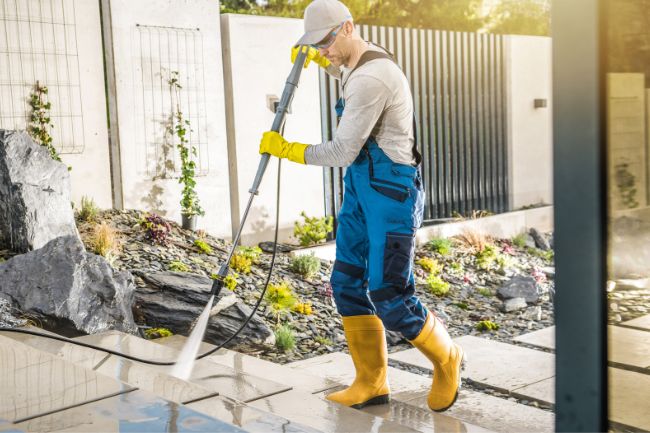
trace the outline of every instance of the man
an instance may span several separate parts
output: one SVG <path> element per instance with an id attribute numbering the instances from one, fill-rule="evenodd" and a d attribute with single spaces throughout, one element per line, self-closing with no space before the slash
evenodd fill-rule
<path id="1" fill-rule="evenodd" d="M 425 308 L 414 294 L 413 260 L 415 232 L 422 222 L 423 206 L 423 187 L 417 166 L 421 158 L 414 143 L 413 103 L 407 79 L 386 51 L 361 39 L 347 7 L 337 0 L 314 0 L 304 12 L 305 33 L 291 52 L 294 62 L 299 49 L 307 52 L 308 63 L 312 60 L 342 82 L 343 96 L 336 107 L 340 120 L 333 140 L 317 145 L 288 142 L 277 132 L 264 132 L 259 153 L 267 153 L 299 163 L 324 166 L 346 167 L 344 199 L 338 218 L 336 259 L 331 279 L 337 309 L 342 317 L 345 334 L 357 376 L 349 388 L 329 395 L 328 399 L 355 408 L 389 402 L 390 392 L 387 377 L 387 348 L 384 328 L 400 332 L 434 364 L 434 377 L 427 403 L 432 410 L 445 411 L 455 402 L 460 384 L 460 371 L 464 356 L 461 348 L 453 343 L 443 324 Z"/>

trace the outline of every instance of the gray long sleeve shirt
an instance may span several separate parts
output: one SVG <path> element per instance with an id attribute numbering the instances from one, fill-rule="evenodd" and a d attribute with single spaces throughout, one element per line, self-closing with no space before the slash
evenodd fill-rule
<path id="1" fill-rule="evenodd" d="M 369 61 L 361 66 L 350 76 L 351 69 L 347 68 L 328 67 L 327 72 L 331 75 L 342 80 L 345 109 L 337 128 L 334 139 L 318 145 L 309 146 L 305 153 L 306 164 L 321 166 L 342 167 L 349 166 L 355 159 L 369 136 L 373 136 L 380 147 L 393 162 L 413 165 L 415 162 L 412 151 L 413 143 L 413 110 L 412 97 L 407 79 L 398 66 L 390 60 L 381 58 Z M 378 47 L 370 44 L 369 49 L 383 51 Z"/>

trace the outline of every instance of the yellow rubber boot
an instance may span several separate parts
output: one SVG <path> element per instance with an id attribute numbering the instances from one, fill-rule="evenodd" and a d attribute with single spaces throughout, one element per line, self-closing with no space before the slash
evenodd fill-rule
<path id="1" fill-rule="evenodd" d="M 343 325 L 350 354 L 353 360 L 356 372 L 355 380 L 347 389 L 327 395 L 327 399 L 347 406 L 359 409 L 365 406 L 389 403 L 390 397 L 390 391 L 387 379 L 387 347 L 383 325 L 380 319 L 375 315 L 343 316 Z"/>
<path id="2" fill-rule="evenodd" d="M 425 324 L 417 337 L 410 342 L 427 357 L 434 365 L 432 387 L 428 396 L 428 407 L 437 412 L 442 412 L 448 409 L 455 403 L 461 384 L 461 370 L 464 360 L 464 353 L 461 347 L 454 343 L 443 325 L 432 313 L 428 312 Z"/>

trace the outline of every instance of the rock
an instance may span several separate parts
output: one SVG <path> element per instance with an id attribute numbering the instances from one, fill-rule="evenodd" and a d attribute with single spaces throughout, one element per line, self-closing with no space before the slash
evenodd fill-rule
<path id="1" fill-rule="evenodd" d="M 11 301 L 14 306 L 40 321 L 46 329 L 51 329 L 66 335 L 78 335 L 82 333 L 95 333 L 111 330 L 133 333 L 137 331 L 131 309 L 135 287 L 132 276 L 129 272 L 114 270 L 103 257 L 86 252 L 79 238 L 72 235 L 57 238 L 47 243 L 43 248 L 17 256 L 0 265 L 0 296 Z"/>
<path id="2" fill-rule="evenodd" d="M 536 246 L 535 239 L 529 234 L 527 234 L 526 237 L 525 246 L 529 248 L 536 248 Z"/>
<path id="3" fill-rule="evenodd" d="M 387 343 L 390 346 L 398 345 L 402 343 L 406 343 L 408 341 L 407 340 L 403 338 L 402 334 L 394 331 L 387 330 L 385 331 Z"/>
<path id="4" fill-rule="evenodd" d="M 540 233 L 537 229 L 533 228 L 529 230 L 530 234 L 534 240 L 536 247 L 543 250 L 549 250 L 550 246 L 544 235 Z"/>
<path id="5" fill-rule="evenodd" d="M 515 276 L 498 289 L 497 290 L 497 294 L 501 299 L 506 300 L 519 297 L 524 298 L 527 303 L 536 303 L 539 299 L 539 292 L 534 278 L 527 276 Z"/>
<path id="6" fill-rule="evenodd" d="M 174 272 L 147 273 L 139 272 L 137 274 L 147 283 L 148 287 L 138 288 L 135 296 L 137 309 L 141 318 L 153 326 L 169 328 L 172 332 L 188 336 L 193 324 L 205 307 L 210 297 L 212 282 L 210 278 L 195 274 Z M 212 314 L 207 327 L 204 341 L 214 344 L 220 344 L 237 330 L 250 314 L 252 309 L 243 303 L 233 294 L 226 290 L 212 309 Z M 274 333 L 256 313 L 243 331 L 226 347 L 234 347 L 245 343 L 250 346 L 261 346 L 274 343 Z"/>
<path id="7" fill-rule="evenodd" d="M 507 299 L 503 304 L 502 308 L 504 312 L 511 312 L 521 310 L 526 308 L 527 304 L 525 298 L 517 297 L 518 298 Z"/>
<path id="8" fill-rule="evenodd" d="M 268 253 L 272 254 L 274 250 L 274 242 L 270 241 L 266 241 L 268 242 L 260 242 L 258 245 L 261 250 L 267 253 Z M 277 244 L 277 252 L 286 253 L 287 253 L 295 249 L 293 246 L 285 244 Z"/>
<path id="9" fill-rule="evenodd" d="M 0 130 L 0 241 L 13 250 L 23 253 L 40 248 L 55 238 L 68 235 L 79 237 L 75 223 L 73 210 L 71 206 L 69 173 L 66 165 L 60 162 L 54 161 L 46 148 L 33 142 L 27 133 L 14 131 Z"/>
<path id="10" fill-rule="evenodd" d="M 16 312 L 14 308 L 12 308 L 11 303 L 6 299 L 0 297 L 0 327 L 7 327 L 11 328 L 20 327 L 27 325 L 27 320 L 16 317 Z"/>

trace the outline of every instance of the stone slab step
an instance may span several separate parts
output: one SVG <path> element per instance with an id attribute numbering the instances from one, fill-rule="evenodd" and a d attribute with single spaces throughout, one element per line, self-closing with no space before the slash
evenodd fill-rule
<path id="1" fill-rule="evenodd" d="M 460 393 L 458 399 L 452 408 L 445 412 L 447 418 L 442 420 L 436 419 L 435 432 L 463 431 L 457 420 L 462 420 L 466 423 L 470 423 L 497 432 L 509 433 L 530 432 L 554 432 L 554 416 L 552 412 L 521 404 L 501 398 L 479 392 L 463 389 Z M 409 405 L 427 409 L 427 393 L 414 393 L 398 394 L 393 396 L 395 400 L 403 401 Z M 455 421 L 450 423 L 449 419 Z"/>
<path id="2" fill-rule="evenodd" d="M 609 360 L 616 363 L 641 368 L 648 369 L 650 375 L 650 331 L 645 331 L 617 326 L 608 326 Z"/>
<path id="3" fill-rule="evenodd" d="M 546 411 L 477 392 L 462 389 L 458 401 L 451 409 L 442 414 L 431 412 L 426 404 L 426 400 L 431 384 L 431 378 L 390 367 L 388 373 L 393 401 L 388 405 L 377 406 L 363 409 L 369 413 L 386 417 L 420 431 L 484 431 L 485 429 L 497 431 L 535 431 L 535 427 L 542 431 L 553 431 L 553 421 L 552 413 Z M 286 365 L 315 373 L 319 372 L 329 378 L 343 384 L 351 383 L 355 375 L 354 366 L 350 356 L 342 353 L 334 353 L 292 363 Z M 405 406 L 402 402 L 427 410 L 423 413 Z M 503 414 L 509 414 L 508 418 Z"/>
<path id="4" fill-rule="evenodd" d="M 291 389 L 292 387 L 260 377 L 238 372 L 226 366 L 217 364 L 208 360 L 203 359 L 196 362 L 192 374 L 188 382 L 198 385 L 220 395 L 244 402 L 251 401 Z M 114 331 L 75 338 L 81 341 L 146 359 L 164 361 L 172 361 L 178 358 L 179 351 L 135 336 Z M 96 371 L 104 374 L 135 379 L 123 366 L 123 359 L 112 355 L 107 361 L 95 367 Z M 167 375 L 172 367 L 143 364 L 147 370 Z"/>
<path id="5" fill-rule="evenodd" d="M 216 395 L 215 391 L 203 387 L 168 375 L 163 371 L 151 369 L 148 365 L 113 356 L 103 352 L 77 345 L 26 334 L 4 332 L 0 334 L 9 337 L 41 351 L 47 352 L 86 369 L 91 370 L 100 365 L 103 374 L 159 396 L 172 402 L 183 403 Z"/>
<path id="6" fill-rule="evenodd" d="M 622 323 L 622 325 L 631 326 L 637 328 L 645 329 L 649 331 L 650 331 L 650 315 L 646 315 L 641 317 L 627 321 Z"/>
<path id="7" fill-rule="evenodd" d="M 520 342 L 532 345 L 538 347 L 550 349 L 555 349 L 555 326 L 551 326 L 540 330 L 525 334 L 519 336 L 514 338 L 514 340 Z"/>
<path id="8" fill-rule="evenodd" d="M 272 362 L 223 348 L 206 358 L 215 363 L 229 367 L 239 373 L 270 378 L 274 381 L 280 383 L 290 386 L 295 389 L 307 392 L 314 393 L 320 392 L 338 386 L 338 383 L 322 377 L 304 372 L 289 369 L 284 366 Z M 178 335 L 173 336 L 150 341 L 181 351 L 188 337 Z M 203 342 L 198 352 L 204 353 L 212 349 L 217 346 Z"/>
<path id="9" fill-rule="evenodd" d="M 650 388 L 650 375 L 643 374 L 610 367 L 608 370 L 609 374 L 609 420 L 631 427 L 632 431 L 650 431 L 650 408 L 648 395 Z"/>
<path id="10" fill-rule="evenodd" d="M 344 353 L 339 352 L 335 352 L 319 356 L 286 364 L 286 366 L 294 370 L 307 372 L 314 375 L 318 374 L 340 385 L 350 384 L 354 380 L 355 374 L 354 365 L 350 356 Z M 423 376 L 413 374 L 393 367 L 388 367 L 388 378 L 392 393 L 411 391 L 420 391 L 429 390 L 431 383 L 431 379 Z"/>
<path id="11" fill-rule="evenodd" d="M 75 365 L 50 354 L 35 349 L 12 339 L 0 335 L 0 398 L 0 421 L 9 422 L 18 422 L 50 412 L 63 410 L 69 407 L 126 393 L 133 390 L 133 387 Z"/>
<path id="12" fill-rule="evenodd" d="M 244 432 L 245 430 L 223 421 L 212 418 L 187 407 L 163 399 L 145 391 L 138 390 L 89 403 L 12 425 L 12 429 L 32 433 L 66 432 L 85 433 L 100 432 L 104 433 L 145 432 L 174 432 Z"/>
<path id="13" fill-rule="evenodd" d="M 227 397 L 216 396 L 187 404 L 186 406 L 192 409 L 215 418 L 225 421 L 238 426 L 249 432 L 256 433 L 273 433 L 298 432 L 312 433 L 320 431 L 309 426 L 290 421 L 285 418 L 276 415 L 227 398 Z"/>
<path id="14" fill-rule="evenodd" d="M 260 399 L 250 403 L 248 405 L 264 411 L 273 413 L 297 423 L 325 432 L 415 432 L 416 430 L 392 421 L 378 417 L 328 401 L 318 395 L 292 390 L 272 396 Z"/>
<path id="15" fill-rule="evenodd" d="M 504 392 L 516 392 L 520 389 L 553 378 L 555 374 L 554 370 L 555 360 L 553 354 L 477 337 L 471 336 L 465 336 L 453 340 L 462 346 L 467 355 L 468 359 L 464 376 L 478 383 L 487 385 Z M 420 352 L 416 349 L 410 349 L 388 355 L 391 359 L 422 368 L 429 369 L 433 368 L 430 361 Z M 549 392 L 548 387 L 534 388 L 534 395 L 526 395 L 527 399 L 534 399 L 550 404 L 554 404 L 554 392 Z"/>

